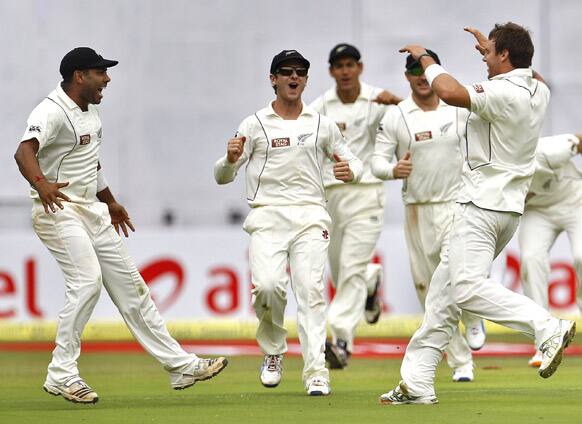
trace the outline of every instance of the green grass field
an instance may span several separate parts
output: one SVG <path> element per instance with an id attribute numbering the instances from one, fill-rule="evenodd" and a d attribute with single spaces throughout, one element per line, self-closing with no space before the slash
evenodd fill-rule
<path id="1" fill-rule="evenodd" d="M 232 357 L 228 367 L 215 379 L 200 383 L 184 391 L 171 391 L 168 377 L 147 354 L 123 353 L 86 353 L 80 359 L 80 369 L 85 379 L 101 395 L 97 405 L 76 405 L 46 394 L 41 388 L 50 353 L 19 352 L 15 353 L 0 352 L 0 423 L 60 423 L 275 423 L 279 424 L 303 422 L 334 423 L 529 423 L 582 423 L 582 357 L 567 357 L 558 372 L 548 380 L 541 379 L 534 370 L 526 366 L 527 358 L 477 358 L 476 381 L 469 383 L 452 383 L 450 369 L 441 364 L 437 379 L 438 405 L 420 405 L 382 406 L 377 403 L 378 395 L 392 388 L 398 381 L 400 359 L 353 359 L 348 369 L 332 372 L 332 396 L 311 398 L 306 395 L 300 380 L 301 362 L 300 358 L 285 358 L 283 383 L 276 389 L 263 389 L 258 380 L 258 369 L 261 357 Z"/>

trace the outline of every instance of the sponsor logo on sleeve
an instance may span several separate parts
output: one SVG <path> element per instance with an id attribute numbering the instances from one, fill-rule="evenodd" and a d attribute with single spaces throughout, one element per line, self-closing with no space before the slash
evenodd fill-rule
<path id="1" fill-rule="evenodd" d="M 480 84 L 474 84 L 473 86 L 474 90 L 478 93 L 484 93 L 484 89 L 482 85 Z"/>
<path id="2" fill-rule="evenodd" d="M 415 141 L 419 142 L 428 140 L 432 139 L 432 131 L 422 131 L 424 132 L 415 133 Z"/>
<path id="3" fill-rule="evenodd" d="M 37 125 L 30 125 L 28 129 L 28 132 L 34 132 L 41 133 L 41 127 Z"/>
<path id="4" fill-rule="evenodd" d="M 322 236 L 324 240 L 328 240 L 329 238 L 329 233 L 327 229 L 325 229 L 324 231 L 323 229 Z"/>
<path id="5" fill-rule="evenodd" d="M 273 148 L 286 147 L 290 146 L 290 138 L 288 137 L 284 137 L 286 138 L 275 138 L 271 140 L 271 144 Z"/>
<path id="6" fill-rule="evenodd" d="M 90 143 L 91 139 L 91 138 L 90 134 L 80 135 L 80 140 L 79 144 L 82 145 L 86 145 Z"/>

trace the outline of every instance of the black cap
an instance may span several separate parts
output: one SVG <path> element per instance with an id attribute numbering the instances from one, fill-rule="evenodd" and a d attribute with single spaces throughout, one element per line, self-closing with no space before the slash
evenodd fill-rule
<path id="1" fill-rule="evenodd" d="M 310 62 L 306 59 L 298 52 L 295 50 L 284 50 L 274 56 L 271 64 L 270 71 L 273 75 L 281 63 L 291 60 L 296 60 L 301 61 L 308 70 L 310 66 Z"/>
<path id="2" fill-rule="evenodd" d="M 411 56 L 413 55 L 408 55 L 406 59 L 406 63 L 405 67 L 407 71 L 415 67 L 421 66 L 422 65 Z M 426 48 L 426 52 L 434 59 L 436 63 L 440 65 L 441 64 L 440 60 L 438 56 L 434 51 L 427 49 Z"/>
<path id="3" fill-rule="evenodd" d="M 66 54 L 62 59 L 59 70 L 63 78 L 71 75 L 76 70 L 81 70 L 113 67 L 118 64 L 118 61 L 105 59 L 100 55 L 99 55 L 92 49 L 88 47 L 77 47 Z"/>
<path id="4" fill-rule="evenodd" d="M 361 56 L 360 52 L 355 46 L 345 43 L 340 43 L 333 48 L 330 53 L 328 61 L 330 65 L 334 62 L 340 58 L 346 57 L 350 57 L 358 61 L 360 60 Z"/>

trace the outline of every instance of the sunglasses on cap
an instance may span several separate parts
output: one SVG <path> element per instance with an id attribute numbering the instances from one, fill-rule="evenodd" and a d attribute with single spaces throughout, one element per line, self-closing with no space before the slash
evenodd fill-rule
<path id="1" fill-rule="evenodd" d="M 422 66 L 416 66 L 406 71 L 410 74 L 414 76 L 421 76 L 424 74 L 424 70 Z"/>
<path id="2" fill-rule="evenodd" d="M 304 67 L 281 67 L 276 70 L 276 73 L 287 77 L 291 76 L 294 72 L 300 77 L 306 77 L 308 73 L 308 69 Z"/>

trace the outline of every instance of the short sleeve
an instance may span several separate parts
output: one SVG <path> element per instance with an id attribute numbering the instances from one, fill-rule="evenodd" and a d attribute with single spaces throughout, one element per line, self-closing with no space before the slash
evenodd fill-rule
<path id="1" fill-rule="evenodd" d="M 485 120 L 490 122 L 498 118 L 505 116 L 508 112 L 508 106 L 511 102 L 512 90 L 508 90 L 505 82 L 501 80 L 494 80 L 490 81 L 485 81 L 469 85 L 464 85 L 469 93 L 471 102 L 470 110 Z"/>
<path id="2" fill-rule="evenodd" d="M 26 129 L 21 139 L 21 142 L 35 138 L 37 139 L 41 148 L 50 144 L 56 137 L 56 135 L 62 123 L 62 114 L 55 110 L 53 110 L 42 103 L 33 110 L 27 120 L 27 124 Z"/>

